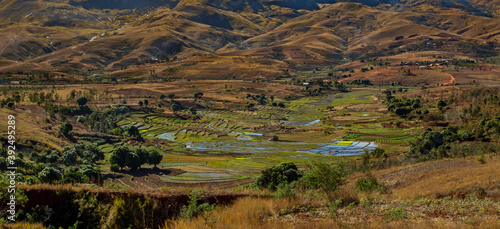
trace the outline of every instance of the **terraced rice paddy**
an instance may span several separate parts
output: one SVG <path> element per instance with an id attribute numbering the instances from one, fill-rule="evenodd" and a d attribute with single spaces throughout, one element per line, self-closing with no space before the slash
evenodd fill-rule
<path id="1" fill-rule="evenodd" d="M 137 113 L 119 123 L 120 126 L 133 125 L 138 127 L 143 137 L 154 141 L 163 140 L 166 144 L 155 145 L 166 155 L 159 167 L 180 169 L 186 172 L 174 176 L 166 175 L 162 176 L 170 181 L 188 181 L 240 179 L 257 176 L 262 170 L 278 163 L 290 161 L 299 165 L 311 160 L 342 160 L 342 156 L 356 156 L 376 148 L 380 143 L 387 144 L 406 143 L 416 129 L 387 128 L 379 123 L 395 120 L 380 112 L 382 104 L 375 105 L 373 98 L 374 91 L 357 91 L 355 92 L 334 94 L 323 97 L 308 97 L 288 102 L 285 109 L 267 106 L 258 106 L 253 110 L 198 110 L 199 119 L 193 120 L 170 115 Z M 324 113 L 334 104 L 336 114 L 332 119 Z M 341 133 L 332 135 L 322 133 L 322 127 Z M 371 107 L 363 108 L 368 103 Z M 270 140 L 279 135 L 277 140 Z M 283 130 L 293 130 L 288 132 Z"/>

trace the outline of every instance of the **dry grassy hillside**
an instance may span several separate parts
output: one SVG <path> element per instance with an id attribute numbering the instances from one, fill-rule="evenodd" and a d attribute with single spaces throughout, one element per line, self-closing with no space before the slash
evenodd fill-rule
<path id="1" fill-rule="evenodd" d="M 494 11 L 498 4 L 445 1 L 440 2 L 424 1 L 391 2 L 387 4 L 355 3 L 345 2 L 332 4 L 328 1 L 320 1 L 319 5 L 312 1 L 186 1 L 148 1 L 136 6 L 124 2 L 113 6 L 109 2 L 83 1 L 72 2 L 66 1 L 53 2 L 33 0 L 21 2 L 8 0 L 0 8 L 0 38 L 3 42 L 0 46 L 0 73 L 36 70 L 59 74 L 76 73 L 83 76 L 89 72 L 106 73 L 112 71 L 125 71 L 128 66 L 149 62 L 181 60 L 197 55 L 216 54 L 237 57 L 249 55 L 284 61 L 292 68 L 306 64 L 321 65 L 337 63 L 345 58 L 345 54 L 365 54 L 378 55 L 379 51 L 389 52 L 400 45 L 419 44 L 424 38 L 446 41 L 451 39 L 466 43 L 491 41 L 497 43 L 500 32 L 500 25 L 496 16 L 485 11 L 490 5 Z"/>

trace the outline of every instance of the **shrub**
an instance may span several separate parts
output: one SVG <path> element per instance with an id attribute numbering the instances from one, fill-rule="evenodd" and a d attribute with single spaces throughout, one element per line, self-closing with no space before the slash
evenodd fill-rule
<path id="1" fill-rule="evenodd" d="M 41 182 L 46 183 L 53 183 L 51 182 L 57 181 L 61 179 L 61 175 L 60 171 L 53 167 L 46 167 L 38 174 L 38 178 L 39 178 Z"/>
<path id="2" fill-rule="evenodd" d="M 377 147 L 371 152 L 374 157 L 378 158 L 382 157 L 385 152 L 385 150 L 381 148 Z"/>
<path id="3" fill-rule="evenodd" d="M 399 220 L 406 219 L 407 217 L 407 212 L 401 207 L 397 207 L 399 208 L 395 208 L 388 211 L 384 214 L 384 218 L 387 220 L 397 221 Z"/>
<path id="4" fill-rule="evenodd" d="M 297 167 L 294 163 L 290 162 L 286 162 L 262 171 L 262 175 L 257 179 L 256 184 L 261 188 L 267 188 L 272 190 L 276 190 L 279 184 L 283 183 L 288 184 L 299 179 L 303 174 L 299 171 L 298 171 Z"/>
<path id="5" fill-rule="evenodd" d="M 346 178 L 347 172 L 343 164 L 337 165 L 330 162 L 316 161 L 307 164 L 308 171 L 300 178 L 299 183 L 302 188 L 311 189 L 319 189 L 325 193 L 330 200 L 333 200 L 333 195 L 336 190 L 342 185 L 346 183 Z"/>
<path id="6" fill-rule="evenodd" d="M 113 172 L 119 172 L 120 168 L 117 164 L 113 164 L 110 166 L 110 170 Z"/>
<path id="7" fill-rule="evenodd" d="M 335 212 L 338 208 L 343 203 L 342 198 L 337 198 L 332 201 L 328 203 L 330 213 L 331 212 Z"/>
<path id="8" fill-rule="evenodd" d="M 70 131 L 74 130 L 73 129 L 72 125 L 66 122 L 60 125 L 59 130 L 64 136 L 68 136 Z"/>
<path id="9" fill-rule="evenodd" d="M 200 189 L 196 189 L 198 190 L 193 190 L 189 196 L 189 202 L 187 206 L 183 206 L 181 209 L 181 217 L 187 219 L 192 218 L 197 216 L 205 211 L 210 211 L 215 209 L 216 205 L 215 204 L 211 205 L 207 203 L 198 204 L 198 202 L 201 198 L 204 191 Z"/>
<path id="10" fill-rule="evenodd" d="M 378 183 L 377 179 L 369 172 L 364 176 L 366 177 L 361 178 L 356 181 L 356 189 L 359 191 L 364 192 L 381 191 L 381 192 L 385 191 L 385 186 L 382 185 Z"/>
<path id="11" fill-rule="evenodd" d="M 477 161 L 481 164 L 485 164 L 486 163 L 485 158 L 481 156 L 482 157 L 477 158 Z"/>
<path id="12" fill-rule="evenodd" d="M 281 183 L 277 186 L 277 190 L 276 191 L 273 195 L 275 199 L 292 199 L 296 198 L 296 193 L 293 189 L 295 185 L 296 181 L 289 183 Z"/>
<path id="13" fill-rule="evenodd" d="M 77 100 L 77 102 L 79 106 L 83 106 L 86 105 L 86 104 L 88 101 L 86 97 L 79 97 Z"/>

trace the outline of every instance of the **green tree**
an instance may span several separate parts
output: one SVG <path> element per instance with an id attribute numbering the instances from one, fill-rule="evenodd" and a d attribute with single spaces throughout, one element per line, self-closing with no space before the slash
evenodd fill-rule
<path id="1" fill-rule="evenodd" d="M 88 101 L 87 98 L 82 96 L 83 97 L 79 97 L 77 100 L 77 102 L 79 106 L 83 106 L 87 104 Z"/>
<path id="2" fill-rule="evenodd" d="M 61 159 L 60 159 L 63 164 L 67 166 L 75 165 L 77 161 L 77 156 L 78 156 L 73 147 L 72 149 L 65 151 L 64 151 L 62 156 Z"/>
<path id="3" fill-rule="evenodd" d="M 98 182 L 100 178 L 100 171 L 97 167 L 90 165 L 83 165 L 80 169 L 80 173 L 85 176 L 89 178 L 91 182 L 95 183 L 99 183 Z"/>
<path id="4" fill-rule="evenodd" d="M 245 107 L 246 109 L 250 110 L 256 105 L 252 103 L 248 103 Z"/>
<path id="5" fill-rule="evenodd" d="M 146 99 L 145 101 L 144 99 L 144 105 L 147 107 L 149 103 L 150 102 Z"/>
<path id="6" fill-rule="evenodd" d="M 133 153 L 129 153 L 126 158 L 126 159 L 125 163 L 127 167 L 128 167 L 133 171 L 134 171 L 141 166 L 141 160 L 139 156 L 137 154 Z"/>
<path id="7" fill-rule="evenodd" d="M 134 137 L 141 138 L 141 135 L 139 131 L 138 127 L 134 126 L 135 125 L 130 125 L 128 128 L 127 133 L 130 135 L 128 136 Z"/>
<path id="8" fill-rule="evenodd" d="M 125 168 L 127 156 L 131 153 L 129 148 L 125 146 L 120 146 L 114 150 L 109 160 L 110 164 L 117 164 L 122 170 L 124 166 Z"/>
<path id="9" fill-rule="evenodd" d="M 198 93 L 194 93 L 193 95 L 195 99 L 195 100 L 200 99 L 201 99 L 204 94 L 201 92 L 196 92 Z"/>
<path id="10" fill-rule="evenodd" d="M 59 106 L 58 112 L 59 116 L 63 122 L 64 121 L 65 121 L 68 116 L 71 115 L 72 111 L 70 107 L 61 105 L 62 106 Z"/>
<path id="11" fill-rule="evenodd" d="M 136 149 L 135 152 L 136 155 L 139 156 L 141 163 L 141 165 L 145 164 L 149 162 L 149 154 L 147 150 L 144 148 L 140 147 Z"/>
<path id="12" fill-rule="evenodd" d="M 180 106 L 177 104 L 172 104 L 171 108 L 174 114 L 178 111 L 180 110 Z"/>
<path id="13" fill-rule="evenodd" d="M 110 169 L 111 171 L 115 173 L 119 172 L 120 168 L 117 164 L 111 164 Z"/>
<path id="14" fill-rule="evenodd" d="M 71 131 L 73 130 L 73 126 L 70 124 L 66 122 L 62 124 L 61 125 L 59 128 L 60 134 L 61 132 L 64 136 L 68 136 L 70 132 Z"/>
<path id="15" fill-rule="evenodd" d="M 83 153 L 83 157 L 84 161 L 88 164 L 93 164 L 100 160 L 103 160 L 105 157 L 104 153 L 98 148 L 96 144 L 89 144 L 85 146 L 85 150 Z"/>
<path id="16" fill-rule="evenodd" d="M 169 93 L 168 96 L 168 97 L 173 103 L 175 96 L 175 94 L 173 93 Z"/>
<path id="17" fill-rule="evenodd" d="M 45 167 L 38 175 L 39 180 L 44 183 L 51 183 L 60 180 L 62 177 L 60 171 L 53 167 L 49 166 L 50 167 Z"/>
<path id="18" fill-rule="evenodd" d="M 331 202 L 333 199 L 333 194 L 341 185 L 345 184 L 347 180 L 345 177 L 348 173 L 343 165 L 344 164 L 336 165 L 330 162 L 318 161 L 311 161 L 313 162 L 306 164 L 307 170 L 299 181 L 299 185 L 307 189 L 319 189 L 325 193 Z"/>
<path id="19" fill-rule="evenodd" d="M 195 117 L 197 116 L 197 112 L 195 108 L 191 107 L 187 110 Z"/>
<path id="20" fill-rule="evenodd" d="M 155 150 L 153 150 L 149 152 L 149 164 L 155 165 L 154 166 L 155 168 L 162 160 L 163 159 L 163 155 L 157 151 Z"/>
<path id="21" fill-rule="evenodd" d="M 143 101 L 139 101 L 138 104 L 141 108 L 143 105 Z"/>
<path id="22" fill-rule="evenodd" d="M 285 162 L 278 165 L 272 167 L 263 171 L 261 176 L 256 180 L 256 185 L 262 188 L 267 188 L 271 190 L 276 190 L 279 184 L 283 183 L 288 184 L 299 179 L 302 175 L 301 171 L 298 171 L 297 167 L 294 163 L 290 162 Z"/>
<path id="23" fill-rule="evenodd" d="M 442 111 L 444 107 L 448 106 L 447 105 L 447 103 L 445 101 L 441 100 L 440 99 L 437 103 L 437 105 L 438 109 Z"/>

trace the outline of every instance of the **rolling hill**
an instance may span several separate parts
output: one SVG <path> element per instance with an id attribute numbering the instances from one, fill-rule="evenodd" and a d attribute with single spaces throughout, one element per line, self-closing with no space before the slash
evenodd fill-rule
<path id="1" fill-rule="evenodd" d="M 483 44 L 487 42 L 497 45 L 500 38 L 500 21 L 498 17 L 499 3 L 493 2 L 448 0 L 366 1 L 341 2 L 326 0 L 309 1 L 261 0 L 159 0 L 137 1 L 112 0 L 98 1 L 49 1 L 35 0 L 21 1 L 7 0 L 0 8 L 0 53 L 0 72 L 45 71 L 61 75 L 73 74 L 84 76 L 93 73 L 105 74 L 118 71 L 125 75 L 127 66 L 176 60 L 185 60 L 194 56 L 208 56 L 213 55 L 237 57 L 248 56 L 267 58 L 290 68 L 298 67 L 317 66 L 340 63 L 343 59 L 362 56 L 394 55 L 407 51 L 410 45 L 417 46 L 430 39 L 445 43 L 448 50 L 458 50 L 457 44 Z"/>

